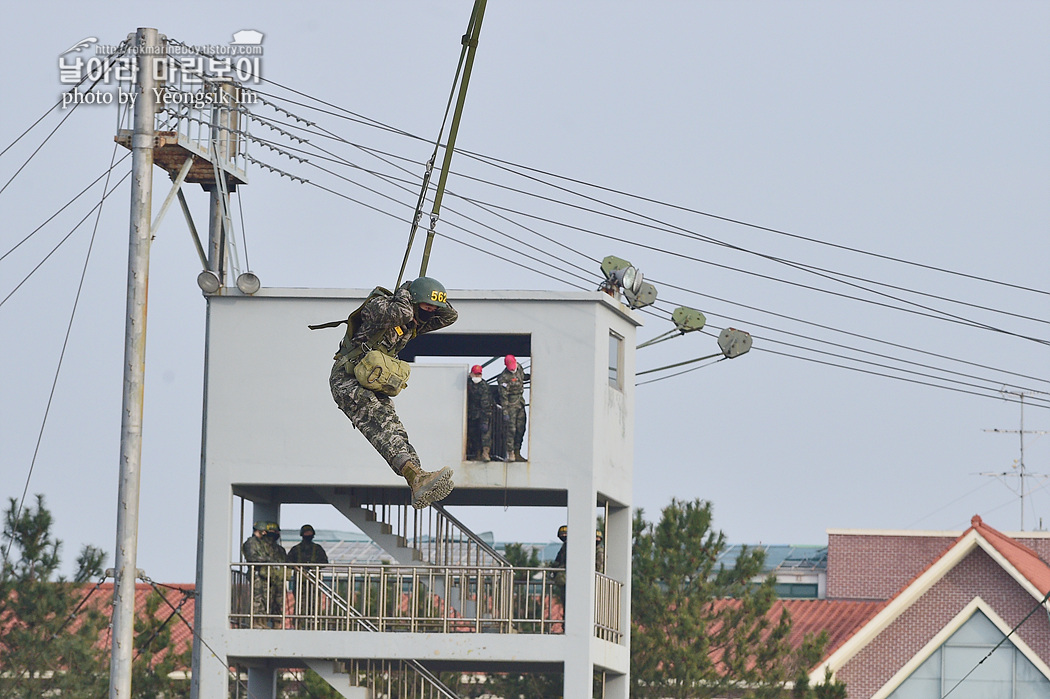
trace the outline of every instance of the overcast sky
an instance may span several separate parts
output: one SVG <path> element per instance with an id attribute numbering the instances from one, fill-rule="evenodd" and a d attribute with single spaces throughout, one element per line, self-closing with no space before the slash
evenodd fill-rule
<path id="1" fill-rule="evenodd" d="M 1026 391 L 1025 428 L 1050 430 L 1050 281 L 1050 4 L 1043 2 L 513 2 L 489 1 L 457 146 L 533 170 L 525 177 L 458 154 L 429 271 L 452 289 L 592 289 L 601 257 L 614 254 L 634 262 L 659 289 L 660 300 L 638 335 L 643 340 L 669 330 L 668 312 L 682 304 L 704 311 L 712 334 L 729 325 L 751 331 L 755 349 L 747 356 L 637 387 L 634 503 L 653 517 L 673 497 L 710 499 L 719 526 L 732 542 L 824 544 L 826 528 L 964 529 L 974 513 L 1004 531 L 1021 527 L 1017 482 L 975 474 L 1016 471 L 1019 436 L 986 431 L 1019 429 L 1020 409 L 997 390 Z M 243 28 L 263 32 L 262 86 L 280 105 L 354 144 L 390 153 L 385 163 L 337 140 L 311 136 L 311 144 L 365 168 L 411 180 L 407 191 L 314 153 L 306 165 L 254 146 L 255 157 L 315 183 L 307 186 L 255 167 L 239 195 L 249 264 L 265 286 L 368 288 L 396 280 L 421 173 L 442 120 L 472 2 L 355 2 L 300 5 L 261 1 L 240 8 L 216 3 L 70 5 L 59 15 L 27 3 L 5 11 L 0 151 L 60 99 L 59 55 L 85 37 L 113 45 L 142 25 L 190 45 L 226 44 Z M 104 206 L 67 345 L 62 348 L 95 221 L 90 217 L 24 284 L 18 285 L 101 198 L 97 185 L 0 263 L 0 496 L 44 493 L 70 563 L 84 542 L 114 551 L 128 230 L 127 182 Z M 192 581 L 196 539 L 205 304 L 194 281 L 201 264 L 176 210 L 162 224 L 152 248 L 139 566 L 158 581 Z M 56 110 L 0 158 L 0 255 L 5 254 L 110 166 L 117 105 Z M 504 540 L 553 540 L 557 515 L 469 511 L 466 524 Z M 716 352 L 712 335 L 693 334 L 638 351 L 640 371 Z M 1033 477 L 1024 528 L 1050 523 L 1050 487 Z M 1026 441 L 1025 464 L 1029 473 L 1050 473 L 1050 439 L 1033 434 Z M 336 526 L 332 515 L 292 510 L 284 525 Z M 195 186 L 186 189 L 198 222 L 205 220 L 206 196 Z M 459 197 L 504 207 L 500 220 Z"/>

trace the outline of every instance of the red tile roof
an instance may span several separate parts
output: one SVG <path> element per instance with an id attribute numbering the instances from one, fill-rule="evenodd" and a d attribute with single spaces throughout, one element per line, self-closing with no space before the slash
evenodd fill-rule
<path id="1" fill-rule="evenodd" d="M 190 583 L 166 584 L 157 583 L 156 586 L 167 602 L 161 602 L 154 616 L 163 622 L 168 619 L 165 629 L 171 633 L 171 646 L 165 651 L 158 654 L 154 659 L 158 661 L 169 652 L 181 653 L 191 648 L 192 644 L 194 616 L 195 609 L 194 584 Z M 95 590 L 95 585 L 84 584 L 84 595 L 91 593 L 88 604 L 108 616 L 111 614 L 114 591 L 114 583 L 104 583 Z M 146 612 L 146 601 L 154 589 L 150 584 L 140 582 L 136 584 L 135 599 L 135 618 L 142 618 Z M 108 646 L 111 637 L 107 628 L 100 642 Z M 178 614 L 174 613 L 173 609 L 178 609 Z"/>
<path id="2" fill-rule="evenodd" d="M 799 648 L 807 634 L 816 635 L 823 631 L 827 633 L 828 639 L 824 654 L 825 658 L 846 641 L 883 608 L 886 603 L 879 601 L 860 601 L 804 599 L 776 600 L 766 617 L 774 625 L 784 611 L 788 612 L 792 620 L 792 630 L 787 639 L 788 643 L 795 648 Z M 714 611 L 739 604 L 739 600 L 721 599 L 714 602 Z"/>
<path id="3" fill-rule="evenodd" d="M 1026 579 L 1043 595 L 1050 593 L 1050 566 L 1043 562 L 1034 551 L 1008 536 L 985 524 L 979 516 L 975 515 L 971 520 L 971 527 L 963 536 L 971 530 L 975 531 L 987 541 Z"/>

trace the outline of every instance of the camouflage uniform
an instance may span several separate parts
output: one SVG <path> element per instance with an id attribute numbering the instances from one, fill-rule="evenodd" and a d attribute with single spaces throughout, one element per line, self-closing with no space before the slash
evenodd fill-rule
<path id="1" fill-rule="evenodd" d="M 525 404 L 523 396 L 524 384 L 528 377 L 519 364 L 513 372 L 506 368 L 497 378 L 497 382 L 505 429 L 506 457 L 508 461 L 514 460 L 514 455 L 520 453 L 526 426 L 526 417 Z"/>
<path id="2" fill-rule="evenodd" d="M 361 387 L 353 372 L 353 367 L 340 361 L 353 348 L 365 343 L 382 328 L 388 330 L 373 347 L 395 357 L 415 336 L 451 325 L 459 316 L 449 303 L 447 308 L 439 307 L 420 322 L 415 319 L 415 310 L 409 290 L 410 282 L 406 282 L 390 297 L 378 295 L 368 300 L 361 309 L 360 322 L 353 337 L 343 337 L 330 378 L 330 386 L 335 402 L 387 462 L 396 475 L 401 476 L 404 464 L 410 460 L 419 463 L 415 448 L 409 443 L 407 433 L 396 413 L 390 396 Z"/>
<path id="3" fill-rule="evenodd" d="M 284 593 L 284 567 L 280 566 L 253 566 L 252 608 L 255 618 L 255 628 L 263 628 L 269 622 L 278 623 L 283 611 Z M 252 536 L 242 544 L 242 552 L 246 561 L 253 563 L 278 563 L 283 564 L 286 560 L 286 552 L 272 536 L 255 536 L 254 531 Z"/>
<path id="4" fill-rule="evenodd" d="M 317 582 L 321 572 L 314 565 L 307 568 L 297 569 L 293 581 L 293 587 L 296 603 L 296 614 L 307 617 L 305 627 L 310 629 L 315 628 L 315 613 L 318 607 L 319 587 Z M 287 556 L 287 563 L 329 564 L 328 558 L 325 550 L 322 546 L 304 538 L 302 542 L 292 547 Z"/>
<path id="5" fill-rule="evenodd" d="M 467 451 L 468 457 L 476 457 L 485 449 L 490 449 L 492 445 L 492 420 L 495 401 L 492 392 L 492 387 L 483 380 L 478 382 L 468 379 L 467 389 L 467 406 L 468 432 Z"/>

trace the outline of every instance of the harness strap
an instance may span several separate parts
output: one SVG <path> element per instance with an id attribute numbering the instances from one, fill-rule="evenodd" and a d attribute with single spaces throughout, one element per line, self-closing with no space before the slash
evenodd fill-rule
<path id="1" fill-rule="evenodd" d="M 321 324 L 309 325 L 308 328 L 312 330 L 323 329 L 327 328 L 336 327 L 343 324 L 347 324 L 349 322 L 349 318 L 337 321 L 333 321 Z"/>

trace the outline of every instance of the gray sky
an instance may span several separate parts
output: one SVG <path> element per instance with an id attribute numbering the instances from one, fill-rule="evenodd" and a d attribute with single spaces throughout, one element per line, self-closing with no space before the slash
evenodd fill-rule
<path id="1" fill-rule="evenodd" d="M 749 330 L 756 340 L 750 355 L 637 388 L 635 502 L 653 518 L 671 497 L 711 499 L 719 526 L 735 542 L 824 544 L 827 527 L 962 529 L 976 512 L 1000 530 L 1020 527 L 1019 499 L 1007 486 L 977 472 L 1010 471 L 1018 455 L 1018 437 L 983 430 L 1019 428 L 1019 407 L 993 396 L 1004 382 L 1029 391 L 1049 391 L 1050 129 L 1050 6 L 1044 2 L 492 2 L 486 14 L 458 144 L 461 148 L 577 181 L 532 175 L 605 202 L 595 203 L 457 155 L 449 191 L 513 210 L 503 223 L 450 194 L 439 232 L 486 250 L 489 256 L 442 237 L 428 269 L 451 289 L 563 289 L 596 286 L 597 261 L 609 253 L 631 260 L 659 287 L 661 302 L 638 336 L 644 340 L 670 328 L 666 313 L 679 304 L 700 308 L 714 332 L 727 325 Z M 253 3 L 246 7 L 188 2 L 146 10 L 141 2 L 69 6 L 60 16 L 24 4 L 5 13 L 0 150 L 59 100 L 58 54 L 88 35 L 113 45 L 141 25 L 189 44 L 225 44 L 241 28 L 265 33 L 262 77 L 305 94 L 282 93 L 284 106 L 356 144 L 394 153 L 417 178 L 433 145 L 290 103 L 323 101 L 427 140 L 436 137 L 472 3 L 407 1 L 394 3 Z M 114 550 L 129 203 L 126 184 L 106 201 L 28 491 L 45 494 L 70 562 L 84 542 Z M 200 265 L 180 217 L 168 216 L 152 248 L 139 566 L 158 581 L 192 581 L 195 547 L 205 304 L 194 281 Z M 394 283 L 407 236 L 407 209 L 311 167 L 256 148 L 260 159 L 400 217 L 400 221 L 316 188 L 254 168 L 241 195 L 249 261 L 265 286 L 366 288 Z M 0 307 L 0 496 L 22 497 L 91 236 L 92 217 Z M 117 106 L 78 108 L 0 196 L 2 255 L 109 167 Z M 0 300 L 6 297 L 101 197 L 96 187 L 0 263 Z M 466 523 L 504 539 L 553 540 L 555 523 L 548 512 L 529 519 L 472 510 Z M 639 370 L 716 352 L 712 336 L 694 334 L 639 351 Z M 0 157 L 1 188 L 68 111 L 58 111 Z M 799 348 L 808 347 L 917 372 L 906 377 L 977 392 L 980 396 L 815 363 L 799 357 L 893 373 Z M 416 196 L 315 156 L 310 161 L 413 205 Z M 1050 515 L 1050 489 L 1031 479 L 1025 528 Z M 1024 459 L 1029 472 L 1050 473 L 1050 439 L 1031 436 Z M 369 168 L 398 172 L 346 145 L 312 137 L 312 142 Z M 1025 428 L 1050 430 L 1047 393 L 1030 397 Z M 510 191 L 506 186 L 613 213 L 602 217 Z M 552 255 L 554 269 L 516 256 L 528 243 Z M 205 195 L 186 189 L 199 223 L 204 219 Z M 514 241 L 457 217 L 456 211 L 484 220 Z M 620 196 L 579 183 L 590 183 L 685 209 Z M 820 276 L 768 258 L 821 268 Z M 962 275 L 1044 290 L 1041 294 Z M 288 512 L 288 526 L 314 513 Z"/>

